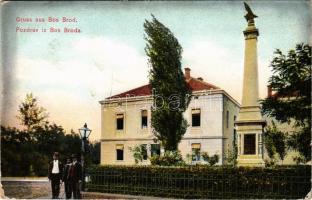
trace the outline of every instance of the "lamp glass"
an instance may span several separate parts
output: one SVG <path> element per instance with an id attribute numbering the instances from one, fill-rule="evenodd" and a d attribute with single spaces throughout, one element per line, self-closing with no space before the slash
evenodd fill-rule
<path id="1" fill-rule="evenodd" d="M 82 139 L 83 138 L 88 138 L 92 130 L 88 128 L 86 122 L 84 126 L 85 127 L 83 127 L 79 129 L 79 133 Z"/>

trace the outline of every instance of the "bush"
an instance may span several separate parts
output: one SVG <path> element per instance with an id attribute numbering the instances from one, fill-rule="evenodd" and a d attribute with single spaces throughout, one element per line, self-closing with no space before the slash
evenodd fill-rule
<path id="1" fill-rule="evenodd" d="M 134 146 L 133 149 L 131 146 L 129 149 L 132 153 L 136 164 L 138 164 L 138 163 L 143 161 L 144 157 L 146 156 L 147 159 L 147 150 L 145 146 L 141 145 L 138 146 Z"/>
<path id="2" fill-rule="evenodd" d="M 235 145 L 232 146 L 236 146 L 232 149 L 234 150 L 230 150 L 226 153 L 225 158 L 225 160 L 227 165 L 230 165 L 234 167 L 237 166 L 237 145 L 235 144 L 234 143 L 236 142 L 233 142 L 233 144 Z"/>
<path id="3" fill-rule="evenodd" d="M 265 167 L 271 167 L 275 166 L 277 161 L 274 159 L 268 158 L 270 159 L 266 159 L 264 160 L 265 164 Z"/>
<path id="4" fill-rule="evenodd" d="M 190 198 L 194 199 L 199 198 L 211 199 L 240 198 L 266 198 L 291 199 L 304 198 L 311 188 L 310 178 L 311 174 L 311 166 L 306 165 L 292 166 L 283 166 L 268 168 L 255 168 L 241 167 L 237 168 L 220 166 L 212 167 L 205 165 L 199 165 L 201 166 L 175 167 L 143 166 L 95 166 L 87 171 L 91 181 L 87 183 L 86 187 L 88 191 L 109 193 L 140 195 L 179 198 Z"/>
<path id="5" fill-rule="evenodd" d="M 207 152 L 204 152 L 202 155 L 203 160 L 209 163 L 210 166 L 212 166 L 219 162 L 219 155 L 217 154 L 212 155 L 214 156 L 209 156 Z"/>
<path id="6" fill-rule="evenodd" d="M 179 151 L 166 151 L 164 154 L 164 155 L 159 156 L 157 155 L 150 158 L 151 165 L 166 166 L 180 166 L 185 165 L 185 163 L 182 158 L 182 156 Z"/>

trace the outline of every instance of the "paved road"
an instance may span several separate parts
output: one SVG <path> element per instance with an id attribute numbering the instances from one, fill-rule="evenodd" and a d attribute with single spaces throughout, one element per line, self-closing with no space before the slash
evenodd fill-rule
<path id="1" fill-rule="evenodd" d="M 5 195 L 10 198 L 15 198 L 19 199 L 24 198 L 22 199 L 35 198 L 50 199 L 52 195 L 51 194 L 51 188 L 49 180 L 45 177 L 41 178 L 27 178 L 19 177 L 21 178 L 2 177 L 1 180 L 3 187 Z M 61 194 L 63 193 L 64 189 L 63 185 L 61 189 Z"/>
<path id="2" fill-rule="evenodd" d="M 1 181 L 3 185 L 4 191 L 6 196 L 10 198 L 23 199 L 51 199 L 52 196 L 50 183 L 47 178 L 2 178 Z M 150 197 L 115 194 L 90 192 L 82 193 L 85 198 L 92 199 L 141 199 L 143 200 L 156 199 L 160 200 L 165 198 Z M 60 194 L 60 199 L 65 199 L 64 188 L 62 184 Z"/>

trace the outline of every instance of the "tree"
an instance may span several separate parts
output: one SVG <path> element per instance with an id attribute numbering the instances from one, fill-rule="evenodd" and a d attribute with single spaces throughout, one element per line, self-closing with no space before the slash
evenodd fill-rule
<path id="1" fill-rule="evenodd" d="M 311 64 L 311 46 L 304 44 L 297 44 L 295 50 L 290 50 L 286 56 L 278 48 L 275 52 L 275 56 L 271 64 L 273 74 L 269 81 L 269 87 L 277 93 L 261 101 L 262 107 L 262 113 L 275 118 L 278 122 L 285 123 L 293 122 L 296 131 L 292 134 L 289 134 L 288 142 L 287 143 L 289 147 L 296 150 L 305 157 L 306 161 L 311 160 L 311 150 L 310 146 L 311 136 Z"/>
<path id="2" fill-rule="evenodd" d="M 29 175 L 31 158 L 34 151 L 32 144 L 31 137 L 28 132 L 21 131 L 15 128 L 5 127 L 1 126 L 1 172 L 3 176 L 24 176 Z"/>
<path id="3" fill-rule="evenodd" d="M 145 20 L 144 29 L 146 34 L 145 39 L 147 42 L 145 50 L 146 53 L 149 58 L 148 60 L 150 65 L 149 78 L 150 85 L 153 89 L 153 100 L 154 102 L 152 112 L 152 126 L 154 130 L 154 134 L 158 140 L 160 140 L 166 151 L 173 151 L 177 150 L 178 145 L 188 126 L 186 121 L 183 116 L 183 112 L 186 110 L 189 103 L 190 96 L 190 92 L 187 86 L 181 67 L 181 58 L 182 48 L 172 32 L 153 16 L 152 22 Z"/>
<path id="4" fill-rule="evenodd" d="M 43 125 L 47 122 L 46 120 L 48 116 L 48 115 L 43 107 L 38 106 L 37 102 L 38 102 L 37 98 L 35 97 L 33 97 L 32 93 L 28 93 L 30 94 L 26 94 L 25 100 L 19 106 L 19 115 L 16 117 L 21 120 L 21 124 L 27 127 L 27 131 L 32 131 L 34 127 Z"/>
<path id="5" fill-rule="evenodd" d="M 80 153 L 81 144 L 81 140 L 78 134 L 73 132 L 65 135 L 65 131 L 63 127 L 55 124 L 49 123 L 47 118 L 48 116 L 44 108 L 40 107 L 37 102 L 37 99 L 31 94 L 27 94 L 24 102 L 19 107 L 19 115 L 18 117 L 26 128 L 25 130 L 18 130 L 20 129 L 1 126 L 1 152 L 2 150 L 1 164 L 2 174 L 5 176 L 47 176 L 48 161 L 51 159 L 53 152 L 57 151 L 60 152 L 60 159 L 62 160 L 74 154 Z"/>
<path id="6" fill-rule="evenodd" d="M 2 150 L 1 164 L 2 174 L 5 176 L 27 176 L 31 175 L 42 176 L 46 176 L 48 171 L 48 163 L 52 156 L 53 152 L 57 151 L 60 152 L 60 158 L 62 161 L 74 154 L 80 154 L 81 140 L 78 134 L 72 132 L 71 134 L 66 134 L 63 128 L 55 124 L 48 124 L 41 127 L 37 126 L 31 132 L 19 130 L 15 128 L 5 127 L 1 126 L 1 152 Z M 99 152 L 99 145 L 96 150 Z"/>
<path id="7" fill-rule="evenodd" d="M 101 150 L 101 142 L 99 141 L 95 141 L 90 143 L 90 151 L 89 155 L 91 159 L 91 163 L 94 164 L 100 164 Z"/>
<path id="8" fill-rule="evenodd" d="M 275 154 L 277 153 L 282 161 L 284 160 L 286 153 L 286 134 L 279 130 L 277 128 L 274 122 L 272 120 L 272 126 L 270 126 L 266 127 L 264 137 L 264 141 L 266 149 L 267 149 L 268 155 L 271 159 L 274 159 Z"/>

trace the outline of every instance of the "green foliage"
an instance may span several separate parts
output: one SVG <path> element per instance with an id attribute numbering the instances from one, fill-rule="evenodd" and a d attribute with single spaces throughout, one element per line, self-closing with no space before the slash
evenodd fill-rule
<path id="1" fill-rule="evenodd" d="M 275 161 L 277 160 L 273 157 L 269 159 L 265 159 L 264 161 L 265 163 L 265 167 L 272 167 L 276 166 L 277 161 Z"/>
<path id="2" fill-rule="evenodd" d="M 49 123 L 44 109 L 38 106 L 36 98 L 31 95 L 33 94 L 27 94 L 25 102 L 20 105 L 20 114 L 19 118 L 28 129 L 22 130 L 15 128 L 1 126 L 1 171 L 3 176 L 46 176 L 48 171 L 48 163 L 52 158 L 53 152 L 58 151 L 60 154 L 60 160 L 65 162 L 65 159 L 69 157 L 73 154 L 79 154 L 81 150 L 81 140 L 78 134 L 72 131 L 70 134 L 66 134 L 63 128 L 58 125 Z M 86 158 L 86 163 L 99 163 L 100 146 L 98 142 L 90 145 L 91 146 L 90 151 Z M 88 156 L 92 153 L 93 157 Z"/>
<path id="3" fill-rule="evenodd" d="M 8 175 L 15 176 L 26 176 L 30 172 L 30 168 L 32 157 L 32 152 L 34 152 L 34 147 L 32 143 L 32 134 L 24 131 L 20 131 L 15 128 L 5 127 L 1 126 L 1 172 L 3 177 Z"/>
<path id="4" fill-rule="evenodd" d="M 238 133 L 234 132 L 234 137 L 232 141 L 232 149 L 228 149 L 228 150 L 225 155 L 225 158 L 224 158 L 226 162 L 225 164 L 227 165 L 234 166 L 232 167 L 237 166 L 237 157 L 238 153 L 237 140 L 236 142 L 237 138 L 237 134 Z"/>
<path id="5" fill-rule="evenodd" d="M 80 138 L 78 134 L 66 134 L 62 127 L 52 124 L 53 125 L 47 124 L 42 127 L 35 127 L 31 132 L 23 131 L 13 128 L 1 126 L 1 150 L 2 154 L 1 159 L 1 168 L 3 176 L 28 176 L 32 175 L 41 176 L 46 176 L 48 171 L 48 163 L 52 158 L 53 152 L 58 151 L 60 154 L 60 159 L 63 161 L 72 154 L 76 154 L 80 152 L 81 144 Z"/>
<path id="6" fill-rule="evenodd" d="M 154 129 L 154 135 L 160 140 L 166 151 L 176 151 L 178 144 L 185 132 L 188 125 L 183 116 L 183 112 L 186 110 L 190 100 L 190 92 L 187 86 L 181 67 L 181 60 L 182 48 L 172 32 L 153 16 L 152 21 L 145 21 L 144 28 L 146 34 L 145 39 L 147 42 L 145 50 L 146 53 L 149 58 L 149 63 L 151 67 L 149 73 L 149 81 L 153 89 L 153 97 L 154 103 L 152 111 L 152 125 Z"/>
<path id="7" fill-rule="evenodd" d="M 143 161 L 145 156 L 147 159 L 147 151 L 146 146 L 142 145 L 139 145 L 132 148 L 131 146 L 129 149 L 133 154 L 134 160 L 135 158 L 135 163 L 138 164 L 138 163 Z"/>
<path id="8" fill-rule="evenodd" d="M 182 158 L 182 156 L 179 151 L 167 151 L 163 154 L 165 155 L 159 155 L 161 156 L 156 155 L 150 158 L 151 165 L 164 166 L 181 166 L 185 165 L 185 163 Z"/>
<path id="9" fill-rule="evenodd" d="M 310 181 L 311 171 L 311 166 L 306 165 L 290 166 L 284 166 L 268 168 L 257 168 L 241 167 L 237 168 L 218 166 L 211 167 L 206 165 L 179 167 L 137 166 L 95 166 L 89 169 L 90 181 L 86 186 L 89 192 L 94 192 L 113 193 L 151 196 L 167 198 L 196 199 L 292 199 L 301 199 L 310 191 L 311 185 Z"/>
<path id="10" fill-rule="evenodd" d="M 296 162 L 297 165 L 302 164 L 306 162 L 305 158 L 302 156 L 296 156 L 292 159 Z"/>
<path id="11" fill-rule="evenodd" d="M 192 163 L 193 155 L 191 154 L 186 154 L 186 161 L 185 159 L 186 164 L 191 164 Z"/>
<path id="12" fill-rule="evenodd" d="M 274 118 L 282 123 L 287 123 L 294 122 L 296 128 L 300 130 L 290 136 L 288 144 L 294 149 L 299 151 L 304 156 L 307 161 L 311 160 L 311 150 L 310 146 L 311 136 L 310 131 L 311 133 L 311 46 L 304 44 L 298 44 L 294 50 L 290 50 L 286 56 L 279 50 L 275 50 L 275 56 L 271 64 L 273 74 L 269 81 L 269 85 L 276 94 L 261 101 L 262 107 L 262 113 Z"/>
<path id="13" fill-rule="evenodd" d="M 279 158 L 283 161 L 285 157 L 286 153 L 286 140 L 287 136 L 283 132 L 278 130 L 274 122 L 272 120 L 272 126 L 267 126 L 265 130 L 264 138 L 264 142 L 268 155 L 271 159 L 274 159 L 274 155 L 277 154 L 278 154 Z"/>
<path id="14" fill-rule="evenodd" d="M 296 150 L 300 152 L 303 161 L 307 162 L 311 160 L 311 150 L 310 146 L 311 142 L 311 126 L 306 126 L 304 127 L 298 131 L 295 132 L 289 135 L 287 142 L 287 145 L 291 148 Z"/>
<path id="15" fill-rule="evenodd" d="M 89 144 L 90 151 L 89 152 L 87 155 L 87 157 L 90 157 L 90 163 L 95 164 L 100 164 L 100 157 L 101 149 L 100 151 L 101 146 L 101 142 L 99 141 L 94 141 L 94 142 Z"/>
<path id="16" fill-rule="evenodd" d="M 225 157 L 225 159 L 227 163 L 226 163 L 227 165 L 236 166 L 237 164 L 237 148 L 235 144 L 235 148 L 234 146 L 232 151 L 230 150 L 228 151 Z"/>
<path id="17" fill-rule="evenodd" d="M 209 156 L 207 152 L 203 152 L 202 155 L 203 160 L 206 162 L 208 162 L 209 165 L 212 166 L 218 163 L 219 161 L 219 155 L 217 154 L 215 154 L 211 156 Z"/>
<path id="18" fill-rule="evenodd" d="M 25 100 L 21 104 L 19 107 L 19 114 L 16 118 L 20 119 L 22 125 L 26 126 L 27 130 L 30 131 L 35 127 L 44 125 L 47 121 L 46 120 L 48 116 L 45 109 L 42 107 L 38 106 L 38 102 L 37 98 L 32 95 L 32 93 L 28 93 L 30 94 L 26 94 Z"/>

